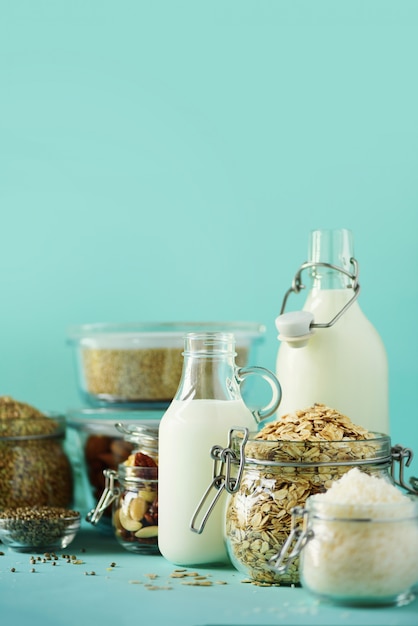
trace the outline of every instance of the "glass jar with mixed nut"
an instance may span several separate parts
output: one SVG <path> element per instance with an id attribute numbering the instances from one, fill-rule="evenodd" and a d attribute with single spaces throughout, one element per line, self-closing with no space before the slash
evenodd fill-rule
<path id="1" fill-rule="evenodd" d="M 270 560 L 280 551 L 290 532 L 293 506 L 304 506 L 308 496 L 326 491 L 332 483 L 355 465 L 367 472 L 391 479 L 392 456 L 390 438 L 385 435 L 370 432 L 353 424 L 349 418 L 321 404 L 316 404 L 307 409 L 283 416 L 277 421 L 268 423 L 257 433 L 251 433 L 244 447 L 244 462 L 238 488 L 229 496 L 226 511 L 225 535 L 228 552 L 233 565 L 256 583 L 286 585 L 299 584 L 299 564 L 296 558 L 285 574 L 279 574 L 272 569 Z M 238 453 L 242 442 L 242 433 L 238 431 L 232 437 L 232 450 Z"/>
<path id="2" fill-rule="evenodd" d="M 117 472 L 111 469 L 105 470 L 105 489 L 95 509 L 88 514 L 87 520 L 96 525 L 107 508 L 112 502 L 112 523 L 116 539 L 127 550 L 138 553 L 158 553 L 158 429 L 140 426 L 127 429 L 121 424 L 116 424 L 117 429 L 124 433 L 126 440 L 136 445 L 135 449 L 123 463 L 119 464 Z"/>

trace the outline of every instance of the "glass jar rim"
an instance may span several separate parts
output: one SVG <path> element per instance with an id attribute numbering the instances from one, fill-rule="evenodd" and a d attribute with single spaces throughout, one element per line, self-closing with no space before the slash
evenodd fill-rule
<path id="1" fill-rule="evenodd" d="M 140 483 L 145 481 L 149 483 L 158 483 L 158 467 L 156 466 L 151 467 L 147 466 L 132 466 L 121 463 L 118 467 L 118 479 L 124 481 L 129 482 Z"/>
<path id="2" fill-rule="evenodd" d="M 367 464 L 376 464 L 389 465 L 393 460 L 390 436 L 380 433 L 373 433 L 373 438 L 365 439 L 322 440 L 311 441 L 307 440 L 257 439 L 257 432 L 251 432 L 244 448 L 245 464 L 269 467 L 301 467 L 305 468 L 323 466 L 343 466 Z M 231 437 L 233 451 L 239 454 L 239 444 L 242 438 L 242 434 L 238 432 Z M 355 450 L 360 450 L 364 447 L 364 454 L 355 454 Z M 331 457 L 327 459 L 329 452 L 334 452 Z"/>
<path id="3" fill-rule="evenodd" d="M 360 503 L 352 502 L 346 503 L 329 500 L 326 494 L 319 493 L 308 497 L 305 504 L 306 511 L 310 519 L 337 522 L 396 522 L 413 519 L 418 521 L 418 496 L 415 495 L 405 494 L 405 500 L 400 500 L 392 502 L 382 502 Z"/>
<path id="4" fill-rule="evenodd" d="M 154 449 L 158 449 L 158 442 L 159 428 L 158 426 L 154 426 L 139 424 L 126 424 L 119 422 L 115 424 L 116 430 L 123 435 L 125 441 L 154 450 Z"/>
<path id="5" fill-rule="evenodd" d="M 0 442 L 5 441 L 27 441 L 47 439 L 62 438 L 65 436 L 66 424 L 66 417 L 58 413 L 48 412 L 41 416 L 21 418 L 0 418 Z M 35 424 L 38 428 L 32 433 L 26 433 L 22 434 L 24 429 L 28 424 Z M 50 430 L 43 431 L 41 427 L 46 426 L 49 428 L 56 426 Z"/>

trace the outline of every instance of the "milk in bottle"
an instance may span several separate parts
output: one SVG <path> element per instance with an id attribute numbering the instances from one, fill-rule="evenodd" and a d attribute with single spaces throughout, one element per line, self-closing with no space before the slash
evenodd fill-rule
<path id="1" fill-rule="evenodd" d="M 302 269 L 308 270 L 311 274 L 312 283 L 303 309 L 306 325 L 292 327 L 292 313 L 283 313 L 277 318 L 276 323 L 281 341 L 277 358 L 276 373 L 282 386 L 283 396 L 278 415 L 307 407 L 316 402 L 323 403 L 349 416 L 352 421 L 372 431 L 389 434 L 388 364 L 385 348 L 377 331 L 361 310 L 357 297 L 359 291 L 357 262 L 354 257 L 351 231 L 343 230 L 316 230 L 311 233 L 309 260 L 296 275 L 291 291 L 298 292 L 303 286 L 300 279 Z M 298 333 L 303 337 L 298 341 Z"/>
<path id="2" fill-rule="evenodd" d="M 183 373 L 177 393 L 161 420 L 159 430 L 159 550 L 165 558 L 175 564 L 186 566 L 191 565 L 228 562 L 223 533 L 225 518 L 224 508 L 226 495 L 224 491 L 211 513 L 201 534 L 191 531 L 190 525 L 197 506 L 212 479 L 213 467 L 210 451 L 214 445 L 227 446 L 229 429 L 237 427 L 245 427 L 252 431 L 257 430 L 257 419 L 269 416 L 275 412 L 280 401 L 280 387 L 273 374 L 262 368 L 235 368 L 234 336 L 227 333 L 191 333 L 186 336 L 185 343 Z M 238 385 L 246 373 L 259 373 L 268 378 L 273 390 L 273 400 L 265 411 L 253 412 L 243 402 Z"/>

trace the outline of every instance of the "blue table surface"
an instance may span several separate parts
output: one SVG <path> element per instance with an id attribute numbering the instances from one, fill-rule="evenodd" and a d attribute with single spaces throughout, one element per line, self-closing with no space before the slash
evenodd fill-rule
<path id="1" fill-rule="evenodd" d="M 0 569 L 0 608 L 1 622 L 21 626 L 40 624 L 44 626 L 84 624 L 115 625 L 226 626 L 242 626 L 295 625 L 418 626 L 418 599 L 403 607 L 367 608 L 337 607 L 316 599 L 301 587 L 262 587 L 242 582 L 246 578 L 231 566 L 186 568 L 187 572 L 196 571 L 212 582 L 212 586 L 192 586 L 183 583 L 192 581 L 193 577 L 174 578 L 170 575 L 178 568 L 159 555 L 139 555 L 128 552 L 118 545 L 113 536 L 104 534 L 84 522 L 82 528 L 72 543 L 64 551 L 56 552 L 59 560 L 31 563 L 32 554 L 15 552 L 1 544 Z M 62 553 L 77 557 L 82 563 L 75 564 L 62 557 Z"/>

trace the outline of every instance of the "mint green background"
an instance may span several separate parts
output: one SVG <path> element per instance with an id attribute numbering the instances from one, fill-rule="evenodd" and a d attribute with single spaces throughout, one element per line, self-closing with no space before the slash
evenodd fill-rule
<path id="1" fill-rule="evenodd" d="M 284 293 L 307 252 L 308 233 L 312 228 L 345 227 L 353 229 L 362 289 L 360 304 L 382 335 L 389 355 L 392 433 L 395 440 L 418 449 L 417 386 L 417 235 L 418 2 L 405 0 L 384 1 L 190 1 L 4 0 L 0 5 L 0 286 L 1 290 L 0 391 L 44 408 L 63 410 L 80 404 L 66 331 L 70 324 L 99 321 L 236 319 L 263 321 L 269 331 L 257 357 L 258 364 L 274 368 L 277 345 L 274 323 Z"/>

